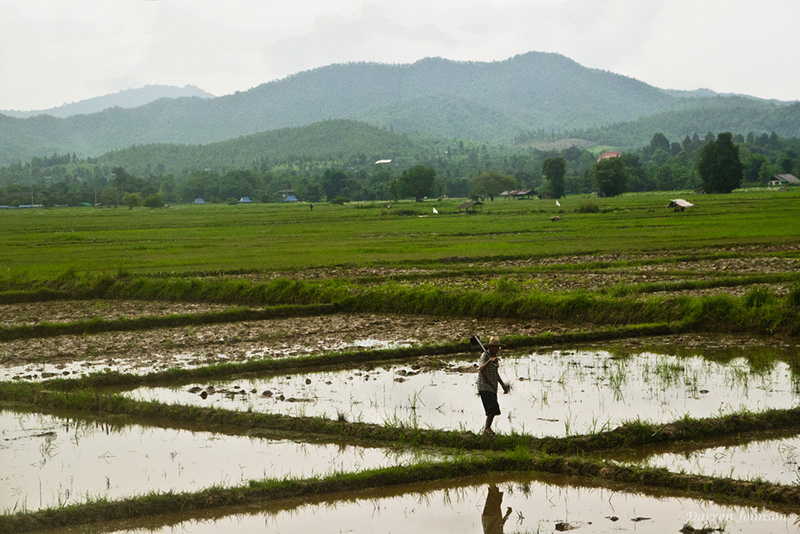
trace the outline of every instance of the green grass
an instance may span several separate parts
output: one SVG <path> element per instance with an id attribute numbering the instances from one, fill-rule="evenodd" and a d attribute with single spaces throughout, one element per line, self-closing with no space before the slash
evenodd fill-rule
<path id="1" fill-rule="evenodd" d="M 785 297 L 778 297 L 765 288 L 753 288 L 743 297 L 716 295 L 696 297 L 682 296 L 635 296 L 650 292 L 642 288 L 615 287 L 609 292 L 580 290 L 557 292 L 540 291 L 533 287 L 524 289 L 517 283 L 500 277 L 488 290 L 473 290 L 432 283 L 402 284 L 394 282 L 363 287 L 358 281 L 336 280 L 300 280 L 281 277 L 265 282 L 220 278 L 183 278 L 80 275 L 70 272 L 50 282 L 28 284 L 28 293 L 15 290 L 0 293 L 0 302 L 22 302 L 33 300 L 37 294 L 47 301 L 59 295 L 75 298 L 171 300 L 221 303 L 273 307 L 263 311 L 241 309 L 185 316 L 108 320 L 93 319 L 68 325 L 42 324 L 0 328 L 0 340 L 32 337 L 165 327 L 189 324 L 262 319 L 271 317 L 346 312 L 368 312 L 547 320 L 571 324 L 616 325 L 666 323 L 681 331 L 748 332 L 766 334 L 782 333 L 792 335 L 800 334 L 800 321 L 795 290 Z M 726 277 L 713 284 L 687 282 L 673 284 L 674 288 L 738 286 L 767 281 L 795 282 L 799 277 L 793 273 L 732 280 Z M 15 283 L 7 278 L 6 285 Z"/>
<path id="2" fill-rule="evenodd" d="M 9 210 L 0 211 L 0 262 L 6 275 L 26 279 L 53 278 L 66 271 L 154 273 L 163 272 L 187 273 L 224 271 L 285 271 L 333 265 L 372 265 L 429 262 L 452 258 L 543 257 L 580 254 L 667 252 L 674 254 L 736 246 L 796 243 L 794 224 L 800 214 L 800 192 L 752 192 L 727 195 L 695 195 L 696 208 L 677 214 L 665 208 L 670 195 L 658 193 L 594 199 L 602 213 L 577 213 L 585 197 L 562 199 L 563 219 L 555 224 L 548 219 L 557 212 L 549 200 L 488 201 L 482 213 L 467 216 L 457 213 L 457 201 L 398 204 L 391 210 L 317 204 L 312 212 L 306 206 L 281 204 L 177 206 L 162 210 L 95 209 Z M 414 215 L 394 215 L 398 211 L 411 210 Z M 434 205 L 441 213 L 432 215 Z"/>

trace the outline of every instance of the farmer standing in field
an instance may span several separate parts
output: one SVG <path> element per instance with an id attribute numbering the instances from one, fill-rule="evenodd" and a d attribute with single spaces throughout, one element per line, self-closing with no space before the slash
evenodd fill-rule
<path id="1" fill-rule="evenodd" d="M 477 381 L 478 391 L 484 407 L 486 416 L 486 422 L 483 432 L 486 436 L 495 434 L 491 428 L 494 418 L 501 413 L 497 397 L 497 389 L 498 383 L 502 386 L 504 393 L 508 393 L 508 385 L 503 381 L 498 372 L 499 364 L 498 354 L 501 347 L 497 336 L 491 336 L 479 361 L 478 377 Z"/>

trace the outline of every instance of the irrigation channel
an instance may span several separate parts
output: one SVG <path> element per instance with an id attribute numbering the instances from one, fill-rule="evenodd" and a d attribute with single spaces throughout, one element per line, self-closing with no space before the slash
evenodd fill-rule
<path id="1" fill-rule="evenodd" d="M 162 344 L 158 353 L 124 355 L 130 339 L 117 345 L 112 334 L 103 334 L 115 357 L 85 348 L 102 346 L 98 338 L 60 336 L 37 342 L 79 346 L 85 357 L 63 354 L 50 359 L 6 358 L 0 372 L 0 466 L 0 531 L 105 532 L 314 532 L 318 531 L 375 532 L 702 532 L 796 532 L 800 526 L 800 383 L 798 347 L 756 339 L 720 344 L 719 338 L 679 335 L 573 344 L 551 340 L 548 345 L 503 350 L 500 372 L 513 385 L 511 393 L 499 397 L 503 413 L 495 422 L 496 438 L 479 435 L 484 416 L 475 389 L 477 353 L 439 351 L 420 329 L 389 334 L 392 316 L 368 319 L 384 326 L 380 336 L 344 336 L 287 344 L 282 339 L 250 337 L 247 344 L 191 344 L 207 334 L 193 329 L 183 342 Z M 456 338 L 474 325 L 464 320 L 454 330 Z"/>

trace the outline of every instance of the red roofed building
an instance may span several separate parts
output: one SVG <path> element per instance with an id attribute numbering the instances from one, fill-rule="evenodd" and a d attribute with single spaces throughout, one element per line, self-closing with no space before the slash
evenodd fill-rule
<path id="1" fill-rule="evenodd" d="M 605 151 L 598 156 L 597 161 L 598 162 L 605 159 L 608 159 L 622 156 L 622 153 L 617 151 Z"/>

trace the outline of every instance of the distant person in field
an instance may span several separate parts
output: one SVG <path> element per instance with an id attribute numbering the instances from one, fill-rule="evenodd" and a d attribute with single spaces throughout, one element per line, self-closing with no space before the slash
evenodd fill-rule
<path id="1" fill-rule="evenodd" d="M 491 427 L 495 417 L 501 413 L 497 397 L 497 393 L 498 383 L 502 386 L 504 393 L 508 393 L 509 389 L 508 385 L 503 381 L 498 372 L 499 366 L 499 359 L 498 355 L 501 347 L 497 336 L 491 336 L 489 342 L 485 347 L 485 352 L 480 356 L 477 383 L 478 391 L 484 407 L 486 418 L 485 426 L 483 432 L 486 436 L 495 434 Z"/>
<path id="2" fill-rule="evenodd" d="M 504 516 L 501 511 L 502 506 L 503 494 L 494 483 L 488 487 L 488 492 L 481 518 L 484 534 L 502 534 L 504 530 L 504 525 L 512 512 L 512 508 L 508 507 Z"/>

